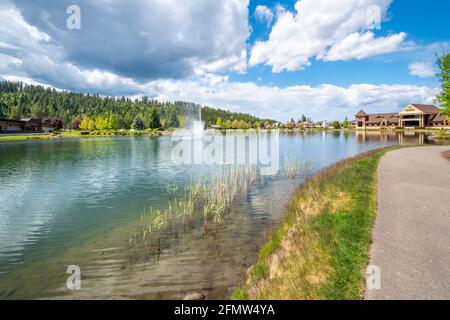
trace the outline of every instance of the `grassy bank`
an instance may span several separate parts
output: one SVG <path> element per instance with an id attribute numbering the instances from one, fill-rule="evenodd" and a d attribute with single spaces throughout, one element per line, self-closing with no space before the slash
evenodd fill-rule
<path id="1" fill-rule="evenodd" d="M 0 142 L 7 141 L 17 141 L 36 140 L 41 140 L 54 138 L 52 137 L 53 136 L 41 134 L 43 135 L 39 135 L 35 134 L 37 135 L 10 135 L 0 136 Z"/>
<path id="2" fill-rule="evenodd" d="M 123 136 L 154 136 L 167 135 L 171 134 L 171 130 L 164 131 L 148 130 L 143 131 L 129 130 L 120 130 L 110 131 L 104 130 L 106 131 L 62 131 L 56 134 L 44 134 L 16 135 L 13 134 L 0 136 L 0 142 L 7 141 L 15 141 L 38 140 L 54 139 L 67 138 L 85 138 L 100 137 Z"/>
<path id="3" fill-rule="evenodd" d="M 244 284 L 233 292 L 231 299 L 359 299 L 363 297 L 364 282 L 364 271 L 368 261 L 368 254 L 371 241 L 371 233 L 376 213 L 376 172 L 381 156 L 393 148 L 369 152 L 341 162 L 323 171 L 305 183 L 293 196 L 286 209 L 285 219 L 281 227 L 277 229 L 260 250 L 257 262 L 249 269 Z"/>

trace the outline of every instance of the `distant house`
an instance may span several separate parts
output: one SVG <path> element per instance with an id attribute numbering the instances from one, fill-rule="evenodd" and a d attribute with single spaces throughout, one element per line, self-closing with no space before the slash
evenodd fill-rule
<path id="1" fill-rule="evenodd" d="M 311 128 L 315 127 L 315 124 L 312 122 L 302 122 L 302 126 L 305 128 Z"/>
<path id="2" fill-rule="evenodd" d="M 4 119 L 0 119 L 0 133 L 40 133 L 44 132 L 48 133 L 54 129 L 52 125 L 42 123 L 42 119 L 34 118 L 26 118 L 24 119 L 18 120 Z"/>
<path id="3" fill-rule="evenodd" d="M 391 128 L 400 127 L 446 127 L 450 126 L 449 120 L 439 113 L 439 108 L 433 105 L 415 104 L 410 104 L 398 113 L 388 113 L 368 114 L 361 110 L 355 115 L 355 125 L 357 129 L 386 128 L 393 127 Z"/>

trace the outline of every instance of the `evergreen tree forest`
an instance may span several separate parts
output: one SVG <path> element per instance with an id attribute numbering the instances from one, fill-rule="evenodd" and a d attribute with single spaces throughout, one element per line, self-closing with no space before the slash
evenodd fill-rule
<path id="1" fill-rule="evenodd" d="M 136 100 L 124 97 L 106 97 L 94 94 L 87 94 L 62 91 L 37 85 L 31 85 L 18 82 L 1 81 L 0 86 L 0 118 L 9 119 L 35 118 L 52 119 L 47 121 L 60 121 L 63 128 L 69 129 L 92 130 L 107 130 L 130 129 L 142 130 L 147 129 L 165 129 L 183 127 L 188 117 L 198 118 L 199 105 L 187 102 L 159 102 L 146 97 Z M 260 119 L 249 114 L 238 113 L 207 107 L 202 107 L 202 119 L 207 126 L 212 125 L 222 124 L 228 128 L 249 128 L 275 123 L 269 119 Z"/>

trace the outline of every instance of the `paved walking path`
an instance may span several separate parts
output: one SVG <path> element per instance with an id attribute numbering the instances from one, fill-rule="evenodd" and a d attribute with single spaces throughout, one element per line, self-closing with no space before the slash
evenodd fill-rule
<path id="1" fill-rule="evenodd" d="M 371 251 L 370 265 L 379 266 L 381 273 L 381 290 L 366 290 L 366 299 L 450 299 L 450 161 L 441 156 L 442 151 L 450 150 L 450 147 L 424 147 L 406 148 L 390 152 L 383 157 L 378 168 L 378 212 L 373 237 L 373 244 Z"/>

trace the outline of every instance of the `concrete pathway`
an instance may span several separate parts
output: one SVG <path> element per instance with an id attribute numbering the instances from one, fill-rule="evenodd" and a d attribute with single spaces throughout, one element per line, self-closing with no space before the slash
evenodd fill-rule
<path id="1" fill-rule="evenodd" d="M 390 152 L 383 157 L 378 168 L 378 212 L 373 237 L 373 244 L 370 255 L 370 265 L 379 267 L 381 283 L 380 289 L 366 290 L 366 299 L 450 299 L 450 161 L 442 157 L 441 153 L 450 149 L 450 147 L 433 147 L 419 147 L 402 149 Z M 372 278 L 370 283 L 376 285 Z"/>

